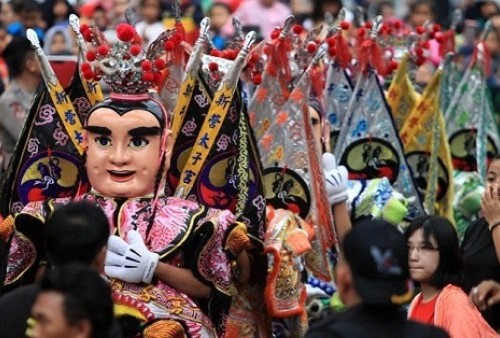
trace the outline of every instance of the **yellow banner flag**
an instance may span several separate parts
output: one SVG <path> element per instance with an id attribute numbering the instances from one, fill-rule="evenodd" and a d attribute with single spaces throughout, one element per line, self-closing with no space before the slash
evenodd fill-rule
<path id="1" fill-rule="evenodd" d="M 425 89 L 418 103 L 409 114 L 402 128 L 400 133 L 408 163 L 412 169 L 414 179 L 419 191 L 424 197 L 424 207 L 429 214 L 436 214 L 447 218 L 453 222 L 453 211 L 452 207 L 453 193 L 453 177 L 451 156 L 445 126 L 444 118 L 439 106 L 439 96 L 442 71 L 438 69 Z"/>
<path id="2" fill-rule="evenodd" d="M 408 75 L 408 68 L 409 54 L 405 53 L 400 63 L 386 95 L 388 104 L 390 106 L 391 110 L 397 130 L 400 131 L 410 113 L 419 99 L 419 94 L 415 91 Z"/>

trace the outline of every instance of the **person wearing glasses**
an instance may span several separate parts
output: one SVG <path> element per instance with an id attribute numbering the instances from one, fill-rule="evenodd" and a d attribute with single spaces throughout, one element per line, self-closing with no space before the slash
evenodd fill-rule
<path id="1" fill-rule="evenodd" d="M 462 255 L 459 246 L 457 234 L 452 224 L 445 218 L 437 216 L 422 216 L 411 222 L 405 233 L 408 250 L 408 259 L 411 279 L 420 284 L 421 291 L 411 302 L 408 313 L 409 318 L 423 323 L 432 324 L 445 329 L 449 334 L 451 338 L 468 337 L 499 337 L 496 333 L 488 324 L 477 309 L 470 304 L 468 296 L 461 288 L 464 274 Z"/>

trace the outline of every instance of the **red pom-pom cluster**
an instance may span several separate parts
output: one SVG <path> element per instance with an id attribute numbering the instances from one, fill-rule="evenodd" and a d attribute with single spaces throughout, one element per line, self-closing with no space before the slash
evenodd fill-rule
<path id="1" fill-rule="evenodd" d="M 102 45 L 97 48 L 97 52 L 100 56 L 105 57 L 108 55 L 109 51 L 109 47 L 106 45 Z"/>
<path id="2" fill-rule="evenodd" d="M 280 36 L 281 30 L 280 28 L 277 28 L 272 31 L 270 36 L 273 40 L 278 38 Z"/>
<path id="3" fill-rule="evenodd" d="M 303 31 L 304 33 L 304 29 L 303 26 L 296 24 L 297 25 L 293 25 L 292 29 L 293 33 L 297 34 L 297 35 L 302 33 Z"/>
<path id="4" fill-rule="evenodd" d="M 176 46 L 180 46 L 183 39 L 181 34 L 177 32 L 173 34 L 165 41 L 164 46 L 165 51 L 169 52 L 173 51 L 176 47 Z"/>
<path id="5" fill-rule="evenodd" d="M 340 28 L 343 30 L 348 30 L 350 27 L 350 23 L 346 21 L 342 21 L 340 24 Z"/>
<path id="6" fill-rule="evenodd" d="M 135 37 L 136 33 L 135 29 L 132 25 L 125 23 L 120 23 L 116 28 L 117 35 L 118 39 L 124 42 L 129 42 Z"/>
<path id="7" fill-rule="evenodd" d="M 212 72 L 218 71 L 219 67 L 219 65 L 215 62 L 210 62 L 208 66 L 209 70 Z"/>
<path id="8" fill-rule="evenodd" d="M 94 33 L 90 26 L 86 25 L 87 24 L 82 24 L 80 27 L 80 32 L 86 42 L 92 42 L 92 41 L 94 37 Z"/>
<path id="9" fill-rule="evenodd" d="M 133 54 L 131 55 L 136 56 L 140 54 L 142 50 L 140 45 L 138 44 L 133 44 L 130 48 L 130 54 Z"/>
<path id="10" fill-rule="evenodd" d="M 316 42 L 312 41 L 311 41 L 307 43 L 306 48 L 307 52 L 313 54 L 311 53 L 315 53 L 317 50 L 317 46 Z"/>

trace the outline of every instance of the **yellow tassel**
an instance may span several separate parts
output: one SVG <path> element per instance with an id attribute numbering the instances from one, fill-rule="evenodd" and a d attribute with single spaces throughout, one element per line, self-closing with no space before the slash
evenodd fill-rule
<path id="1" fill-rule="evenodd" d="M 144 338 L 187 338 L 183 326 L 179 322 L 168 320 L 159 320 L 150 325 L 144 330 L 143 335 Z"/>
<path id="2" fill-rule="evenodd" d="M 14 219 L 12 215 L 10 215 L 2 221 L 0 223 L 0 238 L 3 242 L 7 242 L 8 239 L 14 230 Z"/>
<path id="3" fill-rule="evenodd" d="M 247 230 L 245 225 L 241 223 L 237 223 L 239 224 L 230 232 L 226 241 L 225 250 L 229 251 L 233 256 L 236 256 L 244 250 L 250 247 L 250 240 L 247 234 Z"/>

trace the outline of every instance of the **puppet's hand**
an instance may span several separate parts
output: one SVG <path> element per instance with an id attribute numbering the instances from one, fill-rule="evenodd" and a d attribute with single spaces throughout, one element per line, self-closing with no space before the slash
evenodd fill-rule
<path id="1" fill-rule="evenodd" d="M 137 283 L 142 282 L 150 284 L 159 261 L 159 255 L 148 250 L 140 234 L 136 231 L 132 230 L 127 234 L 127 242 L 117 236 L 111 236 L 108 240 L 108 245 L 105 263 L 105 272 L 108 277 L 115 278 L 132 283 Z"/>
<path id="2" fill-rule="evenodd" d="M 348 174 L 347 169 L 343 166 L 337 166 L 336 160 L 334 155 L 330 153 L 323 153 L 322 158 L 323 166 L 326 184 L 326 190 L 328 198 L 330 205 L 334 205 L 338 203 L 346 201 L 348 197 L 347 190 L 347 186 Z"/>

